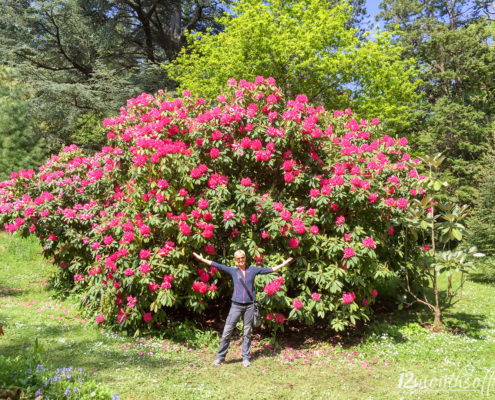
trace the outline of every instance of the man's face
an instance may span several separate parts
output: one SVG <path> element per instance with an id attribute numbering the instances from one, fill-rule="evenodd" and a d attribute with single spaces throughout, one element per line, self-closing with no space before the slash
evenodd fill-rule
<path id="1" fill-rule="evenodd" d="M 245 255 L 237 255 L 236 257 L 235 255 L 235 260 L 239 266 L 240 267 L 245 267 L 246 259 Z"/>

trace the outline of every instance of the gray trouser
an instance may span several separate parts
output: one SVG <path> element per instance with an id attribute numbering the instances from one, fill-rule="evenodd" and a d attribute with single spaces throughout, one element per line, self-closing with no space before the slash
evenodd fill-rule
<path id="1" fill-rule="evenodd" d="M 243 330 L 242 353 L 243 360 L 250 360 L 251 342 L 251 329 L 254 313 L 254 304 L 243 305 L 232 303 L 226 322 L 221 339 L 220 348 L 217 354 L 217 359 L 224 360 L 228 351 L 231 338 L 236 325 L 242 314 L 243 318 Z"/>

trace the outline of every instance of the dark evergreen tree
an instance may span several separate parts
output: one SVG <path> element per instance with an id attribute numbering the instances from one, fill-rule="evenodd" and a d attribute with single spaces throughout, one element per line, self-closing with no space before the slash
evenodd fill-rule
<path id="1" fill-rule="evenodd" d="M 9 71 L 4 68 L 0 70 L 0 181 L 8 179 L 12 171 L 17 171 L 21 169 L 34 169 L 41 164 L 47 154 L 46 149 L 40 137 L 34 133 L 33 128 L 34 123 L 33 119 L 29 117 L 28 106 L 25 96 L 25 90 L 22 84 L 14 79 L 9 73 Z"/>
<path id="2" fill-rule="evenodd" d="M 381 2 L 382 13 L 378 16 L 384 20 L 388 28 L 399 26 L 402 33 L 398 39 L 405 47 L 403 58 L 415 57 L 421 65 L 422 90 L 425 94 L 424 103 L 419 105 L 422 114 L 419 134 L 411 137 L 416 144 L 418 151 L 432 154 L 440 152 L 448 156 L 442 166 L 443 178 L 450 183 L 450 196 L 460 202 L 472 204 L 476 190 L 476 176 L 479 172 L 479 160 L 492 145 L 495 111 L 495 50 L 493 46 L 493 29 L 485 14 L 491 7 L 488 1 L 448 0 L 431 1 L 427 0 L 395 0 Z"/>
<path id="3" fill-rule="evenodd" d="M 144 91 L 153 92 L 160 88 L 173 90 L 174 84 L 161 66 L 172 60 L 183 44 L 184 29 L 205 30 L 210 27 L 214 30 L 222 29 L 213 19 L 223 11 L 219 1 L 161 0 L 118 1 L 114 0 L 57 0 L 27 1 L 1 0 L 2 10 L 0 17 L 0 62 L 10 67 L 32 91 L 28 101 L 31 113 L 38 120 L 37 130 L 45 136 L 50 136 L 56 147 L 73 141 L 98 146 L 102 138 L 94 124 L 108 114 L 115 114 L 127 99 Z"/>
<path id="4" fill-rule="evenodd" d="M 479 183 L 479 191 L 476 199 L 474 212 L 469 221 L 469 227 L 471 235 L 471 242 L 481 251 L 489 255 L 495 255 L 495 168 L 495 153 L 492 153 L 487 156 L 483 167 L 479 176 L 478 185 Z"/>

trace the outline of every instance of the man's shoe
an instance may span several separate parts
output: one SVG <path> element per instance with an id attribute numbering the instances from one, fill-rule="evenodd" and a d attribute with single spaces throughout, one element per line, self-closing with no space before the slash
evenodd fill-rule
<path id="1" fill-rule="evenodd" d="M 214 366 L 220 366 L 222 364 L 222 360 L 218 359 L 215 359 L 215 361 L 213 363 Z"/>
<path id="2" fill-rule="evenodd" d="M 249 360 L 248 359 L 244 359 L 246 360 L 243 360 L 243 363 L 244 367 L 249 367 L 251 364 Z"/>

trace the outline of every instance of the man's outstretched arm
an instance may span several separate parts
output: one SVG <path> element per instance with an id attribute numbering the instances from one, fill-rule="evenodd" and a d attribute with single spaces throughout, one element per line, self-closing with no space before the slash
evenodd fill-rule
<path id="1" fill-rule="evenodd" d="M 274 267 L 272 267 L 273 272 L 274 272 L 283 267 L 291 263 L 294 259 L 291 257 L 289 257 L 280 264 Z"/>

